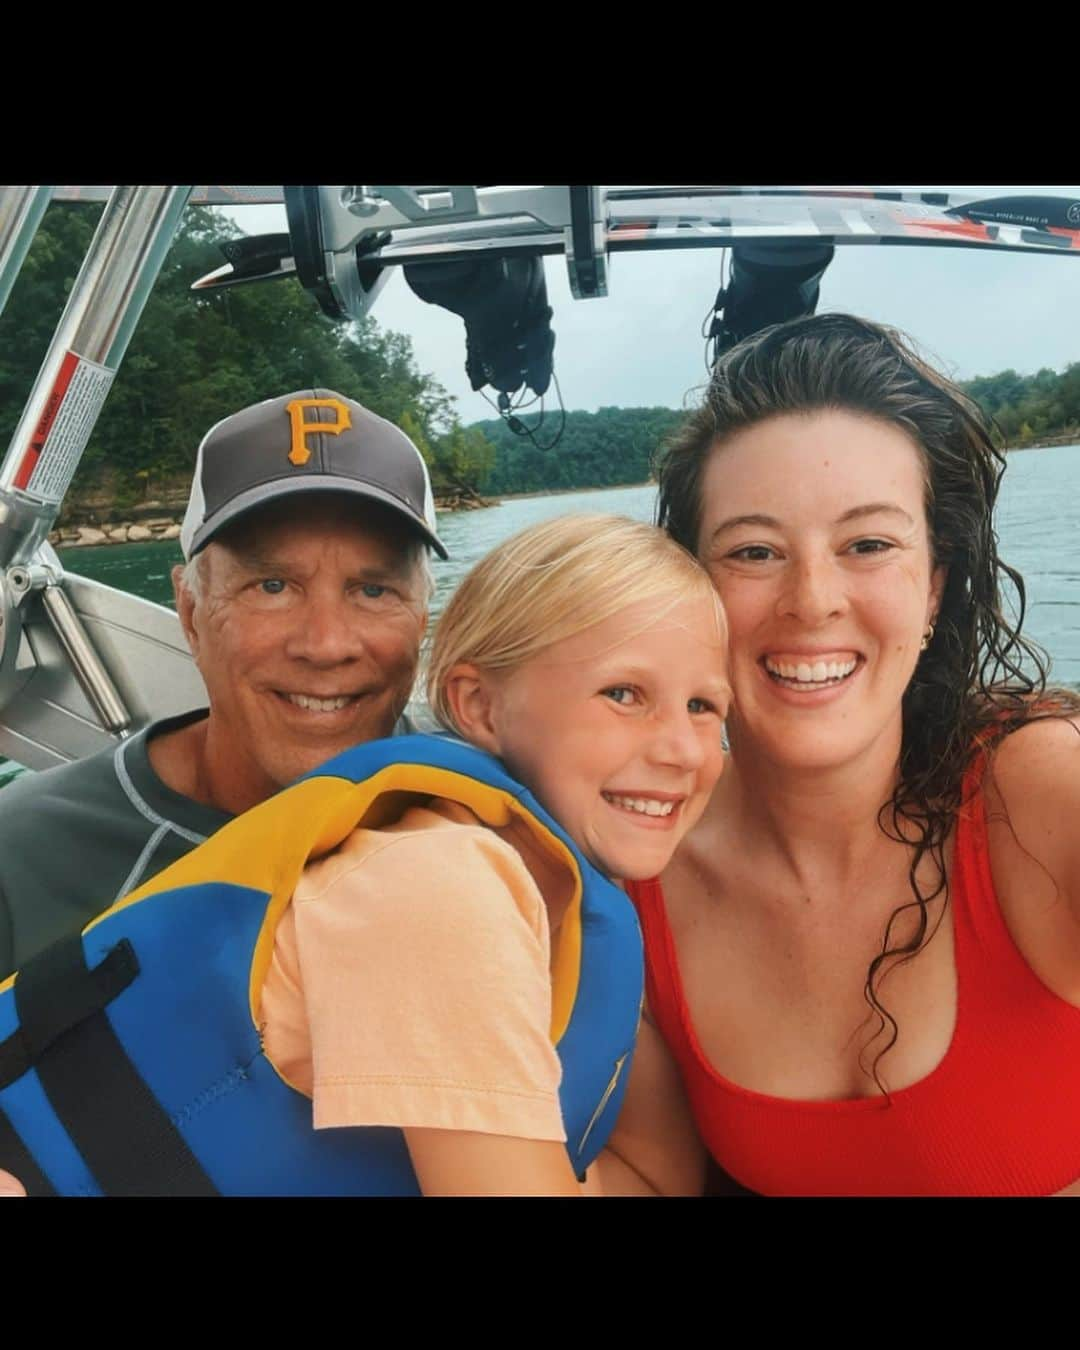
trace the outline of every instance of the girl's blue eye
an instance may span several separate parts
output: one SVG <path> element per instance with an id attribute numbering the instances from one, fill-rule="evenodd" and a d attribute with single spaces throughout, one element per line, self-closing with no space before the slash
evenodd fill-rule
<path id="1" fill-rule="evenodd" d="M 633 696 L 633 692 L 628 686 L 615 686 L 607 689 L 603 691 L 604 695 L 609 698 L 614 702 L 621 705 L 630 701 Z M 627 697 L 619 697 L 623 695 Z"/>
<path id="2" fill-rule="evenodd" d="M 698 698 L 694 698 L 688 701 L 687 707 L 693 713 L 712 712 L 716 711 L 715 707 L 709 700 Z"/>

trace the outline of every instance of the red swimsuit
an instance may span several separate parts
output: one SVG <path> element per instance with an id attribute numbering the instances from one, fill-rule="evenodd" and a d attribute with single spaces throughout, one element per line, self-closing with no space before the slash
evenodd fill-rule
<path id="1" fill-rule="evenodd" d="M 988 865 L 983 794 L 977 791 L 958 819 L 951 892 L 959 1005 L 954 1035 L 944 1059 L 928 1076 L 890 1097 L 829 1101 L 788 1100 L 747 1090 L 721 1077 L 706 1061 L 689 1017 L 659 881 L 628 884 L 645 932 L 649 1008 L 679 1064 L 700 1133 L 716 1161 L 743 1186 L 764 1195 L 1048 1195 L 1080 1179 L 1080 1010 L 1048 991 L 1019 954 L 1001 916 Z"/>

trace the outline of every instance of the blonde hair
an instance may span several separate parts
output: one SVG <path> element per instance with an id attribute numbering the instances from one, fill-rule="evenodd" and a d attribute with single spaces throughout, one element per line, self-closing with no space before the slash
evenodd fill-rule
<path id="1" fill-rule="evenodd" d="M 716 616 L 718 644 L 726 643 L 726 621 L 718 595 L 706 571 L 690 553 L 655 526 L 615 515 L 568 515 L 524 529 L 493 549 L 462 580 L 436 625 L 426 665 L 426 693 L 432 713 L 443 726 L 460 733 L 444 694 L 447 675 L 459 662 L 468 662 L 488 671 L 507 671 L 520 667 L 557 642 L 588 629 L 643 600 L 667 601 L 668 610 L 688 598 L 707 599 Z"/>

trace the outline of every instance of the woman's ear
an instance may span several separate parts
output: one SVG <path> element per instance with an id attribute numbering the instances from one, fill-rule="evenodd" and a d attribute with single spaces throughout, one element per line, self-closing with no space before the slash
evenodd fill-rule
<path id="1" fill-rule="evenodd" d="M 463 737 L 479 747 L 497 755 L 502 751 L 496 729 L 499 686 L 494 674 L 467 662 L 461 662 L 451 667 L 445 678 L 443 694 L 456 726 Z"/>
<path id="2" fill-rule="evenodd" d="M 948 573 L 948 568 L 946 564 L 940 564 L 934 568 L 931 576 L 930 593 L 931 603 L 928 615 L 928 623 L 936 623 L 943 599 Z"/>

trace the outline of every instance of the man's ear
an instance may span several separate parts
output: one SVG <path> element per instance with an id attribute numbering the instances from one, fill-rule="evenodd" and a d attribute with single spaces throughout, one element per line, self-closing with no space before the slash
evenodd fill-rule
<path id="1" fill-rule="evenodd" d="M 465 661 L 452 666 L 444 680 L 443 693 L 454 723 L 464 738 L 481 748 L 497 755 L 502 751 L 496 728 L 499 687 L 493 674 Z"/>
<path id="2" fill-rule="evenodd" d="M 180 563 L 172 568 L 171 577 L 173 585 L 177 611 L 181 626 L 193 656 L 198 661 L 198 640 L 193 619 L 195 604 L 195 598 L 184 580 L 184 567 Z"/>

